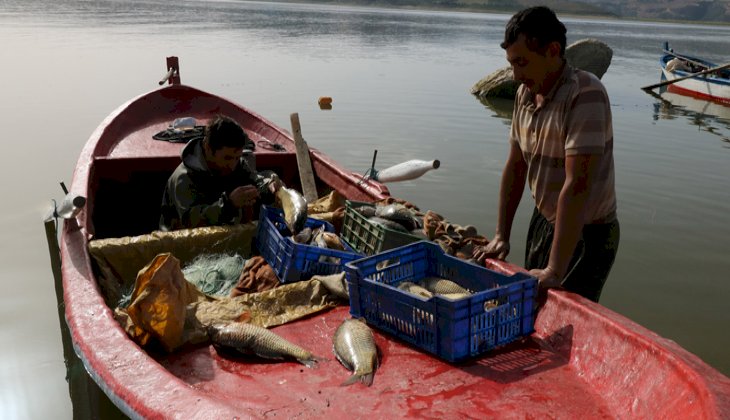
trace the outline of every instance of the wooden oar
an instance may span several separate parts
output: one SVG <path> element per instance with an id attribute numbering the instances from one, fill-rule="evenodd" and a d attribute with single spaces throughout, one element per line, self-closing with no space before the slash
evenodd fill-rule
<path id="1" fill-rule="evenodd" d="M 650 90 L 655 88 L 664 86 L 678 82 L 684 80 L 698 76 L 710 73 L 728 68 L 730 68 L 730 63 L 725 63 L 725 64 L 694 73 L 681 77 L 669 80 L 666 80 L 662 82 L 644 87 L 640 88 L 643 90 Z"/>

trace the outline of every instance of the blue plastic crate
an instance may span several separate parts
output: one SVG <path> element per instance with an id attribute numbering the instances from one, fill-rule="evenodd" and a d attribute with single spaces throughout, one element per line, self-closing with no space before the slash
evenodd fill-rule
<path id="1" fill-rule="evenodd" d="M 536 306 L 537 278 L 523 273 L 508 276 L 445 254 L 438 245 L 427 241 L 421 241 L 347 263 L 345 268 L 349 288 L 351 316 L 364 318 L 369 324 L 450 362 L 455 362 L 478 355 L 532 333 L 534 329 L 534 314 Z M 476 293 L 462 299 L 452 300 L 436 295 L 430 299 L 411 294 L 397 288 L 398 284 L 404 281 L 416 282 L 430 276 L 446 278 Z"/>
<path id="2" fill-rule="evenodd" d="M 346 251 L 326 249 L 310 245 L 296 243 L 292 240 L 281 209 L 263 205 L 260 212 L 256 242 L 256 247 L 261 255 L 273 269 L 282 283 L 289 283 L 308 279 L 315 275 L 326 275 L 338 273 L 344 271 L 344 264 L 363 257 L 342 241 Z M 314 229 L 324 225 L 326 232 L 335 232 L 333 225 L 327 222 L 308 217 L 305 226 Z"/>

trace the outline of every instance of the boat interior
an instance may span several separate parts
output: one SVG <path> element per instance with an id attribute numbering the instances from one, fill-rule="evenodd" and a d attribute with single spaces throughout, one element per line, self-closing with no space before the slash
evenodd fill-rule
<path id="1" fill-rule="evenodd" d="M 140 235 L 148 233 L 158 229 L 161 198 L 168 178 L 181 161 L 178 156 L 153 156 L 151 157 L 129 157 L 97 158 L 93 167 L 94 171 L 91 178 L 96 184 L 93 188 L 96 192 L 92 214 L 92 221 L 97 239 Z M 257 153 L 257 166 L 259 170 L 267 169 L 275 171 L 287 186 L 300 189 L 300 182 L 297 175 L 296 153 L 287 151 L 276 153 Z M 318 191 L 326 191 L 328 187 L 318 181 Z"/>

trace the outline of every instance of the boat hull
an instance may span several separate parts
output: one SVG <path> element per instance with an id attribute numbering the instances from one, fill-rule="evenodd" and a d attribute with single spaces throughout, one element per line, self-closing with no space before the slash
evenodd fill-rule
<path id="1" fill-rule="evenodd" d="M 730 380 L 685 350 L 605 308 L 571 293 L 551 290 L 537 317 L 534 335 L 482 357 L 459 364 L 448 364 L 386 335 L 375 332 L 383 356 L 372 387 L 339 385 L 350 375 L 333 357 L 331 338 L 335 329 L 349 314 L 345 306 L 275 328 L 275 332 L 323 357 L 319 367 L 311 370 L 292 362 L 272 363 L 221 355 L 210 345 L 186 348 L 170 354 L 151 354 L 140 348 L 118 324 L 100 289 L 87 247 L 91 239 L 143 232 L 154 222 L 154 204 L 146 215 L 143 199 L 124 211 L 136 211 L 136 222 L 114 229 L 127 214 L 117 209 L 131 197 L 113 198 L 131 184 L 129 195 L 159 182 L 177 165 L 181 146 L 152 140 L 151 136 L 177 117 L 192 116 L 203 122 L 222 112 L 236 119 L 256 141 L 265 140 L 283 145 L 285 152 L 261 149 L 255 153 L 260 166 L 296 166 L 294 141 L 287 132 L 249 110 L 227 100 L 184 85 L 174 85 L 131 99 L 103 121 L 82 149 L 70 191 L 87 197 L 87 207 L 75 218 L 65 222 L 60 240 L 65 314 L 74 348 L 91 377 L 121 410 L 132 418 L 227 418 L 280 416 L 286 418 L 358 417 L 388 418 L 543 417 L 554 418 L 671 417 L 720 418 L 730 412 Z M 310 152 L 318 185 L 333 188 L 352 200 L 371 201 L 389 196 L 384 185 L 361 179 L 315 149 Z M 508 274 L 521 269 L 508 263 L 489 260 L 488 267 Z M 113 186 L 115 194 L 103 194 Z M 295 183 L 293 174 L 284 177 Z M 154 190 L 145 198 L 154 199 Z"/>

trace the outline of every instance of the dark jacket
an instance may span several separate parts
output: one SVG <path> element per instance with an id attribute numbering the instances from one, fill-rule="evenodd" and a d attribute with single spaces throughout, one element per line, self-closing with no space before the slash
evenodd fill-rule
<path id="1" fill-rule="evenodd" d="M 238 186 L 253 185 L 257 186 L 262 202 L 267 203 L 273 202 L 273 196 L 269 191 L 263 178 L 257 175 L 255 168 L 250 168 L 246 161 L 242 158 L 234 171 L 228 175 L 220 176 L 209 169 L 206 162 L 201 140 L 197 139 L 187 144 L 182 152 L 182 162 L 168 179 L 162 199 L 160 223 L 160 230 L 170 230 L 238 223 L 241 218 L 240 211 L 231 204 L 227 196 Z"/>

